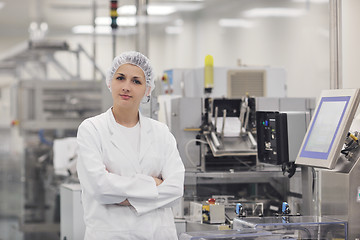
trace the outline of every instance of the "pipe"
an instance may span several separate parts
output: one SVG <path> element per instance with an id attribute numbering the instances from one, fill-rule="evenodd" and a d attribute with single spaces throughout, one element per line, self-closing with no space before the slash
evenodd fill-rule
<path id="1" fill-rule="evenodd" d="M 342 78 L 342 42 L 341 35 L 342 23 L 341 19 L 342 5 L 342 0 L 329 0 L 330 24 L 330 89 L 340 89 L 343 87 Z"/>
<path id="2" fill-rule="evenodd" d="M 93 36 L 92 34 L 93 40 L 92 46 L 93 48 L 93 62 L 94 60 L 93 67 L 93 78 L 95 81 L 96 77 L 96 44 L 96 25 L 95 21 L 96 17 L 96 9 L 97 7 L 96 0 L 93 0 L 92 5 L 92 13 L 93 17 L 92 21 L 93 25 Z"/>
<path id="3" fill-rule="evenodd" d="M 148 31 L 147 16 L 147 12 L 148 0 L 137 0 L 137 27 L 138 33 L 137 31 L 136 48 L 137 50 L 147 56 L 148 56 L 148 50 L 149 36 Z"/>

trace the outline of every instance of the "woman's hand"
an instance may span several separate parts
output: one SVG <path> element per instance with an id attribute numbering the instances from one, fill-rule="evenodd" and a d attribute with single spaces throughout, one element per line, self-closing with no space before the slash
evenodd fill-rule
<path id="1" fill-rule="evenodd" d="M 131 205 L 127 199 L 122 202 L 117 205 L 124 206 L 131 206 Z"/>
<path id="2" fill-rule="evenodd" d="M 153 177 L 154 181 L 155 179 L 156 185 L 157 186 L 159 186 L 163 181 L 161 178 Z"/>

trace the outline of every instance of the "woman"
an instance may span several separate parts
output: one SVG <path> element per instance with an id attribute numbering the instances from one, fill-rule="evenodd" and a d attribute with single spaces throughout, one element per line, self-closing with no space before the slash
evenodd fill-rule
<path id="1" fill-rule="evenodd" d="M 184 167 L 176 146 L 176 142 L 166 125 L 141 115 L 139 108 L 140 103 L 149 101 L 151 92 L 154 88 L 154 82 L 152 70 L 148 58 L 137 52 L 125 52 L 113 60 L 112 66 L 107 75 L 106 82 L 113 97 L 113 106 L 103 114 L 84 120 L 79 127 L 77 136 L 79 147 L 77 169 L 82 189 L 82 199 L 86 228 L 85 239 L 89 240 L 110 239 L 141 239 L 166 240 L 177 239 L 171 205 L 183 195 Z"/>

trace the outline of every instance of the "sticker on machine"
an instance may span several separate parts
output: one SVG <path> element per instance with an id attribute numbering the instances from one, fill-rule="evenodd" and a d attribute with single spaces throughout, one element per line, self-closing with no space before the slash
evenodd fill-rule
<path id="1" fill-rule="evenodd" d="M 360 202 L 360 187 L 358 187 L 357 190 L 357 202 Z"/>

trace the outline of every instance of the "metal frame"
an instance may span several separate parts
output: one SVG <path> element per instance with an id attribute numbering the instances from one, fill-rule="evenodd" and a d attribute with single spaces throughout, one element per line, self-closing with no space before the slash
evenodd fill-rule
<path id="1" fill-rule="evenodd" d="M 342 78 L 342 24 L 342 0 L 329 0 L 330 25 L 330 89 L 340 89 L 343 87 Z"/>

